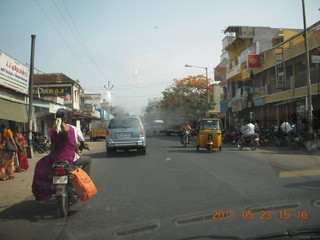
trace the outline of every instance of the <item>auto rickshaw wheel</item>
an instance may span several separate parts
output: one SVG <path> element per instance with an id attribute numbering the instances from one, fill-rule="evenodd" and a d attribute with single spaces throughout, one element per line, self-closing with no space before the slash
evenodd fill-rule
<path id="1" fill-rule="evenodd" d="M 199 151 L 200 146 L 198 144 L 196 147 L 197 152 L 198 151 Z"/>
<path id="2" fill-rule="evenodd" d="M 222 145 L 220 145 L 219 150 L 220 152 L 222 149 Z"/>
<path id="3" fill-rule="evenodd" d="M 210 144 L 210 146 L 208 146 L 208 149 L 210 153 L 213 152 L 213 148 Z"/>

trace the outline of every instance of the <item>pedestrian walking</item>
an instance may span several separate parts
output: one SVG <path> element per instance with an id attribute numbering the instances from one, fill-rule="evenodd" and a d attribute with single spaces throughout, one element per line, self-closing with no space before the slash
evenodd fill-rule
<path id="1" fill-rule="evenodd" d="M 24 136 L 20 127 L 16 127 L 16 131 L 14 135 L 14 138 L 17 144 L 18 150 L 18 154 L 17 152 L 19 164 L 15 171 L 18 172 L 22 171 L 26 171 L 29 167 L 28 159 L 27 155 L 26 144 L 26 139 Z"/>
<path id="2" fill-rule="evenodd" d="M 16 149 L 17 151 L 17 146 L 14 140 L 12 131 L 9 129 L 5 123 L 1 123 L 3 124 L 0 124 L 0 180 L 4 180 L 13 179 L 14 175 L 13 176 L 15 166 L 14 164 L 14 160 L 16 152 L 8 150 L 8 144 L 12 144 Z"/>

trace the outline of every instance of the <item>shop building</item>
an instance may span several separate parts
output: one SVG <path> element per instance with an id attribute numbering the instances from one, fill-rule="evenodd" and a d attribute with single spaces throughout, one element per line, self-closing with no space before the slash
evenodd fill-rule
<path id="1" fill-rule="evenodd" d="M 52 126 L 51 122 L 52 122 L 54 118 L 54 114 L 59 107 L 64 107 L 69 110 L 72 114 L 72 119 L 71 123 L 77 127 L 81 129 L 86 129 L 91 120 L 95 119 L 99 119 L 95 111 L 96 110 L 88 111 L 82 110 L 81 107 L 85 107 L 81 103 L 81 97 L 84 93 L 84 89 L 82 87 L 79 82 L 72 79 L 62 73 L 54 73 L 50 74 L 35 74 L 33 80 L 33 95 L 39 99 L 45 100 L 49 102 L 55 102 L 56 105 L 46 104 L 46 112 L 42 109 L 41 115 L 48 119 L 39 118 L 37 122 L 40 129 L 46 129 L 45 125 Z M 35 112 L 39 115 L 39 110 Z"/>
<path id="2" fill-rule="evenodd" d="M 27 100 L 29 85 L 29 71 L 28 67 L 23 64 L 2 51 L 0 51 L 0 122 L 4 121 L 10 124 L 10 129 L 14 131 L 16 126 L 20 126 L 24 130 L 26 130 L 28 119 L 28 111 Z"/>
<path id="3" fill-rule="evenodd" d="M 277 125 L 283 120 L 296 124 L 298 132 L 306 132 L 307 122 L 307 64 L 305 55 L 304 36 L 301 32 L 265 51 L 260 54 L 261 67 L 252 68 L 251 87 L 252 85 L 251 99 L 253 107 L 254 118 L 261 120 L 263 125 L 269 127 L 272 125 Z M 310 66 L 311 90 L 313 110 L 313 126 L 314 130 L 320 129 L 320 61 L 316 62 L 311 60 L 315 57 L 320 55 L 320 22 L 318 22 L 307 29 L 308 43 L 308 49 L 311 61 Z"/>
<path id="4" fill-rule="evenodd" d="M 288 39 L 301 31 L 297 29 L 282 29 L 266 27 L 234 26 L 229 26 L 225 31 L 226 36 L 222 42 L 223 48 L 220 62 L 214 71 L 219 73 L 219 77 L 223 88 L 223 98 L 220 103 L 223 118 L 226 127 L 239 127 L 245 118 L 254 118 L 253 113 L 254 108 L 252 96 L 255 90 L 253 88 L 253 73 L 252 69 L 260 65 L 260 53 L 272 48 L 276 45 Z M 253 58 L 248 59 L 249 56 Z"/>

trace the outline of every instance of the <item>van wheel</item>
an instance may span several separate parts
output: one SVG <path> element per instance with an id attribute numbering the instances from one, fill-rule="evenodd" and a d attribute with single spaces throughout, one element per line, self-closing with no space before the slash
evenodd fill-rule
<path id="1" fill-rule="evenodd" d="M 107 156 L 110 157 L 117 151 L 114 149 L 108 148 L 107 151 Z"/>
<path id="2" fill-rule="evenodd" d="M 146 155 L 146 148 L 144 148 L 140 150 L 142 155 Z"/>

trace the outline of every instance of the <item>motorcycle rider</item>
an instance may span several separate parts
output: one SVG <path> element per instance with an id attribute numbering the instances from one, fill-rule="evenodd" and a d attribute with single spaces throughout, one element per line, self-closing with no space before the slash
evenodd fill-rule
<path id="1" fill-rule="evenodd" d="M 288 146 L 291 146 L 291 141 L 294 134 L 294 131 L 290 123 L 288 122 L 284 122 L 286 121 L 281 120 L 280 130 L 287 135 L 286 138 Z"/>
<path id="2" fill-rule="evenodd" d="M 244 124 L 241 128 L 241 132 L 244 134 L 241 136 L 241 141 L 243 144 L 246 140 L 246 138 L 248 138 L 255 134 L 255 129 L 254 131 L 255 127 L 254 124 L 250 123 L 252 122 L 248 120 L 245 122 L 247 122 L 245 126 Z"/>
<path id="3" fill-rule="evenodd" d="M 79 156 L 79 154 L 76 154 L 76 141 L 77 131 L 73 130 L 76 129 L 67 124 L 68 118 L 68 114 L 65 109 L 61 108 L 56 113 L 55 127 L 50 129 L 48 132 L 51 139 L 50 154 L 40 159 L 37 163 L 35 167 L 35 171 L 32 186 L 32 191 L 37 200 L 43 200 L 51 198 L 52 194 L 52 177 L 50 177 L 51 172 L 51 168 L 54 161 L 58 160 L 62 160 L 66 161 L 75 165 L 79 165 L 83 166 L 83 170 L 87 172 L 88 176 L 90 174 L 91 158 L 86 156 Z"/>
<path id="4" fill-rule="evenodd" d="M 183 141 L 182 140 L 184 135 L 185 135 L 188 130 L 190 135 L 191 134 L 192 128 L 188 123 L 187 121 L 181 128 L 181 133 L 182 131 L 180 138 L 182 144 Z M 188 141 L 190 140 L 188 136 Z"/>

